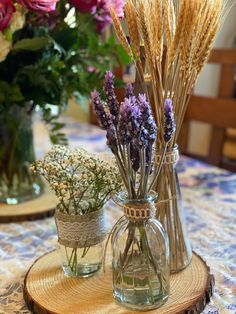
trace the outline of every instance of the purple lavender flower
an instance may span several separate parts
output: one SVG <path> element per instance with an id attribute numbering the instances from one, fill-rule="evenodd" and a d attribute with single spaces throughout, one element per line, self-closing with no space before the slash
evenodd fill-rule
<path id="1" fill-rule="evenodd" d="M 134 96 L 133 89 L 133 85 L 131 83 L 127 83 L 129 84 L 126 84 L 125 94 L 125 98 L 129 98 Z"/>
<path id="2" fill-rule="evenodd" d="M 120 113 L 119 128 L 119 134 L 120 140 L 123 145 L 130 144 L 131 140 L 139 137 L 140 129 L 140 110 L 136 102 L 136 97 L 131 97 L 133 98 L 125 98 L 124 102 L 121 107 Z"/>
<path id="3" fill-rule="evenodd" d="M 138 98 L 138 102 L 140 107 L 141 114 L 141 118 L 143 123 L 144 128 L 148 131 L 149 135 L 149 140 L 150 144 L 153 144 L 155 142 L 157 135 L 157 127 L 152 114 L 150 105 L 149 104 L 146 98 L 145 94 L 139 94 Z"/>
<path id="4" fill-rule="evenodd" d="M 110 149 L 111 149 L 114 154 L 118 153 L 117 152 L 117 144 L 116 133 L 114 127 L 115 126 L 110 126 L 107 130 L 106 139 L 107 137 L 107 144 Z"/>
<path id="5" fill-rule="evenodd" d="M 172 101 L 171 99 L 166 99 L 164 105 L 164 138 L 165 142 L 169 142 L 171 139 L 176 129 L 176 125 L 175 124 L 173 108 Z"/>
<path id="6" fill-rule="evenodd" d="M 131 141 L 130 146 L 130 155 L 132 167 L 135 172 L 137 172 L 140 166 L 140 161 L 139 148 L 138 139 L 133 139 L 135 140 Z"/>
<path id="7" fill-rule="evenodd" d="M 112 121 L 109 113 L 107 113 L 100 97 L 99 93 L 96 90 L 91 93 L 92 102 L 99 121 L 100 127 L 107 130 L 112 124 Z"/>
<path id="8" fill-rule="evenodd" d="M 118 124 L 119 116 L 119 112 L 120 106 L 115 94 L 114 87 L 114 77 L 112 72 L 111 71 L 107 71 L 105 77 L 104 90 L 106 97 L 107 102 L 112 118 L 113 122 L 115 126 Z"/>
<path id="9" fill-rule="evenodd" d="M 139 146 L 142 150 L 142 148 L 147 148 L 147 147 L 149 143 L 149 134 L 148 130 L 143 127 L 142 127 L 140 131 L 139 137 L 138 141 L 139 139 Z"/>

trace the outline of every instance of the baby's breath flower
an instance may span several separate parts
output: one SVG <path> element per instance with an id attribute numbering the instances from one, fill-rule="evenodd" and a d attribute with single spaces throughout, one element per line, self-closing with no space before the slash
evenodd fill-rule
<path id="1" fill-rule="evenodd" d="M 82 215 L 100 209 L 110 197 L 111 193 L 118 191 L 121 187 L 121 179 L 118 170 L 115 165 L 102 160 L 95 155 L 89 153 L 83 149 L 79 149 L 71 150 L 67 147 L 56 145 L 46 154 L 43 160 L 40 160 L 31 166 L 31 170 L 40 174 L 49 182 L 49 186 L 55 193 L 59 201 L 57 208 L 61 211 L 74 215 Z"/>

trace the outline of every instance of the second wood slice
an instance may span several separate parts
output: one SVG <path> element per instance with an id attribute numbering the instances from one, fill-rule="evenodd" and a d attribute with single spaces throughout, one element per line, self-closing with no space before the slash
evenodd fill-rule
<path id="1" fill-rule="evenodd" d="M 63 272 L 60 265 L 60 255 L 56 250 L 40 258 L 34 263 L 25 277 L 24 292 L 24 297 L 29 308 L 35 313 L 80 314 L 125 314 L 138 313 L 127 309 L 115 303 L 112 294 L 112 275 L 111 268 L 109 265 L 105 274 L 101 271 L 95 276 L 85 279 L 72 278 L 64 276 Z M 168 302 L 162 307 L 157 310 L 150 311 L 147 313 L 166 314 L 189 313 L 201 313 L 207 302 L 209 302 L 212 292 L 213 278 L 209 273 L 209 269 L 204 261 L 198 255 L 194 254 L 191 265 L 183 271 L 177 274 L 171 275 L 171 292 Z"/>
<path id="2" fill-rule="evenodd" d="M 13 222 L 30 221 L 50 217 L 54 215 L 56 203 L 57 203 L 54 195 L 50 191 L 46 190 L 43 194 L 36 198 L 32 200 L 20 203 L 15 205 L 11 205 L 0 203 L 0 223 L 8 223 Z"/>

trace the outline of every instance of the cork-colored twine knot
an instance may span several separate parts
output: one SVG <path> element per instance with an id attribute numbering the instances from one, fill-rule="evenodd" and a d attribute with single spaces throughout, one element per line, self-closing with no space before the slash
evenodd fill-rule
<path id="1" fill-rule="evenodd" d="M 146 220 L 152 218 L 155 214 L 155 205 L 147 202 L 148 203 L 142 204 L 133 204 L 127 205 L 129 204 L 124 205 L 124 215 L 125 215 L 127 219 L 135 221 L 144 220 Z"/>
<path id="2" fill-rule="evenodd" d="M 178 148 L 175 148 L 171 151 L 167 152 L 164 158 L 163 163 L 165 165 L 176 164 L 178 162 L 179 158 L 179 152 Z M 162 156 L 161 154 L 156 154 L 155 159 L 155 163 L 158 164 L 160 163 Z"/>

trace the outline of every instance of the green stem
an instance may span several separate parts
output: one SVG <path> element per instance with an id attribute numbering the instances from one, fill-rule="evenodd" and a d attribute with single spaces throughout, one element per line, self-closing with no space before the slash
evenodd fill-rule
<path id="1" fill-rule="evenodd" d="M 147 237 L 145 228 L 143 224 L 142 223 L 139 227 L 140 236 L 140 240 L 142 245 L 141 246 L 142 251 L 140 251 L 140 255 L 144 255 L 146 258 L 147 266 L 148 270 L 148 274 L 150 270 L 149 255 L 149 245 Z M 148 276 L 148 284 L 150 292 L 151 300 L 152 304 L 154 304 L 154 293 L 150 279 L 150 276 Z M 152 266 L 155 267 L 155 264 Z"/>
<path id="2" fill-rule="evenodd" d="M 14 157 L 16 152 L 15 152 L 18 140 L 19 135 L 18 131 L 20 127 L 20 124 L 15 131 L 14 134 L 13 142 L 11 146 L 11 150 L 9 158 L 8 168 L 7 173 L 8 171 L 9 184 L 8 188 L 10 188 L 13 184 L 14 171 L 13 168 Z"/>
<path id="3" fill-rule="evenodd" d="M 84 258 L 88 252 L 90 248 L 91 247 L 84 247 L 83 252 L 81 256 L 81 258 Z"/>

